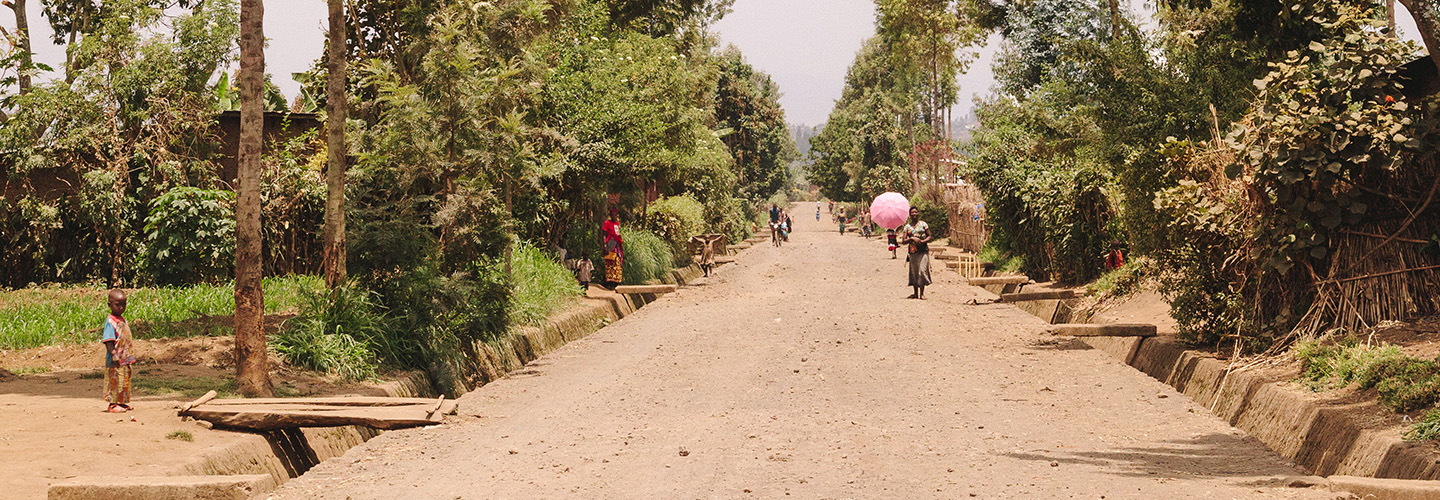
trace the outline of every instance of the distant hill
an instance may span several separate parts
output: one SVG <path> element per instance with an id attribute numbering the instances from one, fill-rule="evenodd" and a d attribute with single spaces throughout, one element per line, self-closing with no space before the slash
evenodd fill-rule
<path id="1" fill-rule="evenodd" d="M 792 124 L 789 128 L 797 148 L 802 156 L 808 155 L 810 148 L 810 140 L 817 135 L 823 128 L 823 124 L 819 126 L 811 126 L 804 124 Z"/>

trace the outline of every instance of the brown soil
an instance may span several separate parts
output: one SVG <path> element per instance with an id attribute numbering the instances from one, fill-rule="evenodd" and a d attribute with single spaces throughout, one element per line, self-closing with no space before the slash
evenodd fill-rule
<path id="1" fill-rule="evenodd" d="M 212 430 L 176 417 L 176 408 L 212 387 L 224 390 L 233 387 L 233 337 L 203 337 L 171 340 L 139 340 L 137 348 L 141 358 L 134 369 L 133 412 L 122 414 L 104 413 L 103 348 L 98 344 L 54 346 L 20 351 L 0 351 L 0 424 L 0 478 L 0 498 L 20 500 L 45 498 L 49 483 L 78 476 L 163 475 L 214 448 L 231 444 L 240 438 L 236 433 Z M 272 379 L 281 395 L 327 395 L 344 394 L 385 395 L 375 385 L 347 382 L 285 366 L 272 357 Z M 5 369 L 22 372 L 16 376 Z"/>
<path id="2" fill-rule="evenodd" d="M 1303 474 L 1268 450 L 1161 383 L 1076 343 L 1046 344 L 1045 323 L 1007 304 L 965 305 L 986 292 L 963 285 L 957 274 L 938 267 L 926 301 L 908 300 L 903 260 L 893 260 L 878 242 L 836 234 L 832 226 L 797 220 L 800 225 L 785 247 L 756 246 L 701 286 L 686 288 L 462 398 L 459 413 L 443 426 L 386 433 L 282 486 L 272 498 L 296 500 L 422 498 L 1123 498 L 1334 498 L 1329 492 L 1277 487 L 1274 477 Z"/>

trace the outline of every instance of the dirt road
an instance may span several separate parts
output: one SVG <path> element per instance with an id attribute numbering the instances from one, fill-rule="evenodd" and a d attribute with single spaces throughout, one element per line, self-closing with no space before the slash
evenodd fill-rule
<path id="1" fill-rule="evenodd" d="M 1273 477 L 1303 474 L 1173 390 L 1095 351 L 1072 344 L 1044 345 L 1043 322 L 1007 305 L 964 305 L 985 293 L 963 285 L 955 274 L 938 268 L 929 301 L 907 300 L 904 265 L 875 241 L 837 234 L 833 225 L 804 222 L 785 247 L 756 246 L 703 286 L 687 288 L 462 399 L 459 415 L 440 427 L 387 433 L 281 487 L 275 499 L 759 498 L 1128 498 L 1151 499 L 1234 498 L 1334 498 L 1328 493 L 1279 487 Z"/>

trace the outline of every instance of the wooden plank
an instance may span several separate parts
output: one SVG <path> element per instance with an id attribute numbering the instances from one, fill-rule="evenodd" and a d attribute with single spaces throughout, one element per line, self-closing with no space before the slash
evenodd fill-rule
<path id="1" fill-rule="evenodd" d="M 1083 337 L 1152 337 L 1157 335 L 1157 326 L 1152 324 L 1128 323 L 1094 324 L 1080 324 L 1068 323 L 1053 325 L 1050 329 L 1050 334 Z"/>
<path id="2" fill-rule="evenodd" d="M 1015 302 L 1045 300 L 1057 300 L 1074 298 L 1075 294 L 1073 290 L 1054 290 L 1052 291 L 1043 291 L 1002 294 L 1000 298 L 1000 302 Z"/>
<path id="3" fill-rule="evenodd" d="M 422 405 L 435 403 L 433 398 L 404 398 L 382 397 L 352 396 L 336 396 L 334 397 L 302 398 L 260 398 L 238 399 L 214 399 L 204 404 L 214 406 L 242 406 L 275 404 L 292 405 L 339 406 L 372 407 Z"/>
<path id="4" fill-rule="evenodd" d="M 218 426 L 259 430 L 271 430 L 292 427 L 329 427 L 351 425 L 360 425 L 386 430 L 433 424 L 431 410 L 444 408 L 444 402 L 437 404 L 434 400 L 421 399 L 419 404 L 366 406 L 344 405 L 319 405 L 294 402 L 272 402 L 249 404 L 205 404 L 180 412 L 181 415 L 208 421 Z"/>
<path id="5" fill-rule="evenodd" d="M 646 294 L 669 293 L 675 292 L 678 288 L 678 285 L 668 284 L 660 285 L 624 285 L 615 287 L 615 292 L 621 294 Z"/>
<path id="6" fill-rule="evenodd" d="M 210 390 L 199 398 L 181 407 L 180 411 L 182 412 L 208 402 L 216 398 L 218 394 L 215 390 Z"/>
<path id="7" fill-rule="evenodd" d="M 968 279 L 971 286 L 978 286 L 1012 284 L 1030 284 L 1030 280 L 1027 276 L 1019 275 L 1017 276 L 976 277 Z"/>

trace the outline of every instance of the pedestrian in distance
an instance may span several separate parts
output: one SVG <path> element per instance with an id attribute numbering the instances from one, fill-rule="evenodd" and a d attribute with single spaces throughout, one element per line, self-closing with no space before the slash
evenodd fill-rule
<path id="1" fill-rule="evenodd" d="M 888 248 L 892 253 L 892 260 L 897 259 L 897 253 L 898 243 L 897 232 L 895 228 L 887 228 L 886 233 L 886 237 Z"/>
<path id="2" fill-rule="evenodd" d="M 132 410 L 130 406 L 132 366 L 136 361 L 133 339 L 129 326 L 123 315 L 126 309 L 128 297 L 124 290 L 113 289 L 108 292 L 108 304 L 111 314 L 107 317 L 103 328 L 102 341 L 105 347 L 105 367 L 106 399 L 109 404 L 106 411 L 112 413 L 122 413 Z"/>
<path id="3" fill-rule="evenodd" d="M 588 253 L 584 253 L 581 257 L 576 265 L 577 271 L 577 278 L 579 283 L 583 290 L 587 291 L 592 277 L 593 268 L 593 264 Z"/>
<path id="4" fill-rule="evenodd" d="M 603 259 L 605 263 L 605 288 L 612 290 L 623 282 L 623 268 L 624 258 L 623 239 L 620 233 L 619 215 L 618 210 L 612 208 L 609 213 L 609 217 L 602 226 L 603 246 L 604 250 Z"/>
<path id="5" fill-rule="evenodd" d="M 769 211 L 770 222 L 775 223 L 779 221 L 780 217 L 780 210 L 776 204 L 772 204 Z"/>
<path id="6" fill-rule="evenodd" d="M 910 298 L 925 300 L 925 287 L 932 283 L 930 268 L 930 258 L 928 244 L 931 240 L 931 235 L 927 223 L 920 219 L 920 209 L 912 207 L 910 211 L 910 223 L 906 225 L 902 231 L 905 236 L 904 241 L 907 245 L 907 251 L 909 284 L 914 291 Z"/>

